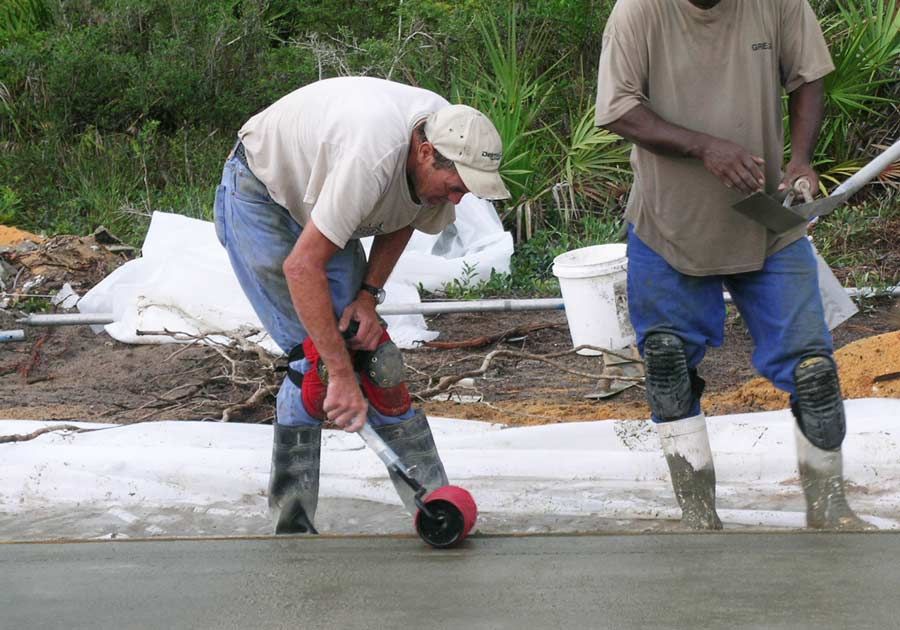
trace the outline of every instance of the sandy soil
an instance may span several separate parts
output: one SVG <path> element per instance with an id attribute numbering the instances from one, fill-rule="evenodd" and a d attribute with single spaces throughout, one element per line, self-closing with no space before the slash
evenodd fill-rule
<path id="1" fill-rule="evenodd" d="M 240 357 L 239 367 L 204 345 L 124 345 L 85 326 L 27 329 L 26 343 L 0 343 L 0 418 L 94 420 L 124 423 L 160 419 L 220 420 L 224 408 L 242 403 L 259 391 L 258 401 L 232 413 L 234 421 L 269 422 L 274 416 L 273 392 L 281 377 L 272 364 L 250 353 Z M 563 311 L 519 313 L 438 315 L 429 321 L 430 328 L 442 331 L 439 340 L 457 348 L 422 348 L 404 352 L 411 391 L 416 394 L 434 386 L 441 379 L 477 370 L 491 351 L 504 350 L 482 375 L 457 383 L 439 396 L 419 396 L 419 402 L 429 414 L 523 425 L 612 418 L 637 419 L 650 417 L 640 383 L 610 398 L 597 399 L 598 383 L 605 366 L 600 358 L 565 353 L 573 348 Z M 102 229 L 87 237 L 61 236 L 46 239 L 0 225 L 0 256 L 6 266 L 6 291 L 14 294 L 6 310 L 0 309 L 0 330 L 16 328 L 15 312 L 28 303 L 14 293 L 30 281 L 30 292 L 53 294 L 67 281 L 81 294 L 135 253 Z M 867 302 L 864 310 L 833 332 L 845 398 L 900 395 L 900 302 L 884 299 Z M 756 376 L 750 362 L 752 343 L 735 312 L 729 313 L 724 346 L 710 349 L 699 371 L 707 383 L 704 406 L 707 413 L 722 414 L 786 408 L 787 397 Z M 487 335 L 505 339 L 473 348 L 468 342 Z M 875 235 L 889 254 L 893 249 L 886 232 Z M 552 356 L 556 364 L 542 360 Z"/>
<path id="2" fill-rule="evenodd" d="M 204 346 L 138 346 L 119 344 L 103 333 L 96 335 L 87 326 L 27 330 L 28 342 L 0 344 L 0 418 L 71 419 L 130 422 L 152 419 L 218 419 L 222 403 L 243 401 L 255 392 L 256 384 L 239 384 L 220 377 L 228 366 L 221 356 Z M 423 405 L 429 414 L 495 421 L 519 425 L 615 418 L 646 418 L 649 414 L 642 387 L 636 386 L 602 402 L 588 398 L 597 388 L 596 379 L 582 378 L 533 359 L 505 358 L 496 360 L 484 376 L 475 378 L 468 387 L 454 387 L 449 401 L 426 400 Z M 529 324 L 546 323 L 558 325 L 481 348 L 457 350 L 421 349 L 405 352 L 412 391 L 420 391 L 437 377 L 456 374 L 479 367 L 490 350 L 502 348 L 543 356 L 572 348 L 563 312 L 540 313 L 443 315 L 430 322 L 444 341 L 460 341 L 488 334 L 496 334 Z M 845 397 L 900 396 L 900 304 L 884 299 L 835 330 L 835 340 Z M 751 341 L 736 316 L 729 317 L 724 346 L 709 351 L 700 371 L 708 383 L 703 403 L 708 413 L 719 414 L 786 408 L 786 397 L 756 376 L 750 364 Z M 603 368 L 599 358 L 568 355 L 560 360 L 567 368 L 599 376 Z M 237 419 L 252 422 L 269 422 L 274 413 L 271 397 L 241 414 Z M 0 313 L 0 330 L 17 326 L 9 313 Z"/>

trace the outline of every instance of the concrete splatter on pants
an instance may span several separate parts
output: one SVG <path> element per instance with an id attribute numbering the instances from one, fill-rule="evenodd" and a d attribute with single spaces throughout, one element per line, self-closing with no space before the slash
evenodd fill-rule
<path id="1" fill-rule="evenodd" d="M 754 341 L 753 366 L 778 388 L 791 394 L 792 400 L 796 392 L 793 373 L 800 360 L 813 355 L 830 357 L 833 353 L 832 339 L 826 324 L 818 286 L 816 263 L 809 241 L 802 237 L 766 259 L 760 271 L 726 275 L 690 276 L 676 270 L 638 238 L 630 225 L 628 231 L 628 289 L 629 311 L 641 354 L 648 334 L 655 332 L 668 332 L 681 338 L 684 343 L 688 367 L 695 368 L 701 361 L 708 346 L 719 347 L 723 341 L 726 310 L 722 292 L 723 286 L 729 291 Z M 699 413 L 699 400 L 691 414 Z"/>
<path id="2" fill-rule="evenodd" d="M 287 354 L 308 336 L 293 306 L 282 266 L 303 230 L 287 210 L 272 200 L 265 187 L 239 159 L 233 157 L 225 163 L 221 182 L 216 191 L 214 208 L 216 236 L 226 250 L 240 285 L 266 330 L 281 349 Z M 351 240 L 330 259 L 326 270 L 336 318 L 355 298 L 363 280 L 366 268 L 365 254 L 359 240 Z M 301 391 L 289 378 L 285 378 L 277 396 L 277 423 L 290 426 L 317 426 L 321 423 L 307 412 L 301 400 Z M 399 416 L 386 416 L 369 406 L 368 421 L 375 427 L 399 423 L 414 416 L 413 408 Z M 293 362 L 290 367 L 304 374 L 311 368 L 309 361 L 301 359 Z"/>

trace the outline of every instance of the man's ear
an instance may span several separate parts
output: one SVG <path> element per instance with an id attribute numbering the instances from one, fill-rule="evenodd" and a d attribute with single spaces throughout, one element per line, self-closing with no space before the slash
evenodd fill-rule
<path id="1" fill-rule="evenodd" d="M 417 153 L 421 163 L 426 164 L 430 164 L 434 155 L 435 150 L 433 146 L 430 142 L 424 141 L 419 144 L 417 148 Z"/>

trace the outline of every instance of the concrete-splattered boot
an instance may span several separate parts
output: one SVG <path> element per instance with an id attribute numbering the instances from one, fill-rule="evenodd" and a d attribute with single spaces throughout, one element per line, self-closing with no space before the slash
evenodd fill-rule
<path id="1" fill-rule="evenodd" d="M 422 412 L 417 410 L 412 418 L 397 424 L 387 425 L 375 428 L 376 432 L 394 451 L 405 466 L 412 469 L 412 477 L 426 488 L 428 492 L 448 484 L 448 479 L 436 448 L 427 418 Z M 410 514 L 415 514 L 418 509 L 414 501 L 414 492 L 403 480 L 390 470 L 390 477 L 405 507 Z"/>
<path id="2" fill-rule="evenodd" d="M 299 426 L 285 426 L 275 422 L 272 461 L 268 495 L 268 504 L 274 520 L 276 534 L 318 533 L 313 525 L 318 499 L 321 439 L 321 427 Z"/>
<path id="3" fill-rule="evenodd" d="M 840 448 L 833 450 L 825 450 L 815 447 L 795 425 L 795 431 L 800 479 L 807 505 L 807 527 L 815 529 L 842 530 L 873 530 L 877 528 L 858 517 L 848 504 L 845 495 L 842 465 L 842 454 Z"/>
<path id="4" fill-rule="evenodd" d="M 682 510 L 682 522 L 686 527 L 696 530 L 715 530 L 722 529 L 722 524 L 715 510 L 715 471 L 708 438 L 705 415 L 701 413 L 697 416 L 656 424 L 662 447 L 671 474 L 673 489 L 678 503 Z"/>

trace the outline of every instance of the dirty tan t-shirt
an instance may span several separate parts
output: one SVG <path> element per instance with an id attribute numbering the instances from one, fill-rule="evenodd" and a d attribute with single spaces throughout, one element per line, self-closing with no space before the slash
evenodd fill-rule
<path id="1" fill-rule="evenodd" d="M 342 77 L 320 81 L 295 90 L 250 119 L 239 131 L 251 171 L 266 187 L 273 200 L 287 209 L 298 223 L 305 226 L 310 219 L 332 243 L 343 249 L 348 240 L 395 231 L 410 225 L 426 233 L 436 234 L 455 220 L 455 209 L 451 202 L 430 208 L 415 203 L 410 194 L 405 168 L 413 127 L 432 112 L 449 105 L 445 99 L 429 91 L 380 79 L 363 77 Z"/>
<path id="2" fill-rule="evenodd" d="M 599 71 L 596 123 L 601 126 L 616 120 L 640 103 L 671 123 L 733 141 L 765 160 L 766 191 L 774 192 L 781 181 L 783 150 L 781 95 L 829 73 L 834 68 L 816 17 L 806 0 L 723 0 L 712 9 L 702 10 L 686 0 L 618 0 L 605 28 Z M 625 216 L 641 239 L 683 274 L 712 275 L 759 270 L 768 256 L 805 234 L 805 225 L 779 237 L 730 207 L 744 196 L 740 191 L 727 188 L 696 159 L 660 156 L 635 145 L 631 157 L 634 181 Z"/>

